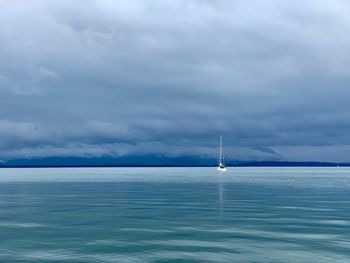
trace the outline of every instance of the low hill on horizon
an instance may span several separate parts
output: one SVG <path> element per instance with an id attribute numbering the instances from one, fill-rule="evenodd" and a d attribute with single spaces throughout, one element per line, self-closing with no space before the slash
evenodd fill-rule
<path id="1" fill-rule="evenodd" d="M 52 157 L 23 159 L 17 159 L 4 161 L 0 163 L 0 167 L 163 167 L 168 166 L 172 167 L 209 166 L 217 166 L 217 160 L 213 158 L 204 158 L 191 156 L 175 157 L 157 155 L 155 156 L 130 156 L 114 157 L 110 156 L 94 157 Z M 248 167 L 250 166 L 255 167 L 266 167 L 270 166 L 275 167 L 294 167 L 298 166 L 305 167 L 318 167 L 350 166 L 350 163 L 319 162 L 315 161 L 302 162 L 284 161 L 254 161 L 232 160 L 227 160 L 227 166 Z"/>

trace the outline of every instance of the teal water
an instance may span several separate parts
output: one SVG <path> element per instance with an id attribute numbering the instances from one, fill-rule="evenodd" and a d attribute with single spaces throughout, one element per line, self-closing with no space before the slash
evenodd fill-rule
<path id="1" fill-rule="evenodd" d="M 0 262 L 181 262 L 350 262 L 350 168 L 231 168 L 226 174 L 218 174 L 214 168 L 66 168 L 62 169 L 0 169 Z"/>

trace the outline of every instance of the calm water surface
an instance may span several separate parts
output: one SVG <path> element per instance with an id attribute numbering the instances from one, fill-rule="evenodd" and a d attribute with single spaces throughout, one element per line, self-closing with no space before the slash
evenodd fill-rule
<path id="1" fill-rule="evenodd" d="M 69 168 L 63 169 L 0 169 L 0 262 L 172 262 L 350 262 L 350 168 L 231 168 L 226 174 L 218 174 L 214 168 Z"/>

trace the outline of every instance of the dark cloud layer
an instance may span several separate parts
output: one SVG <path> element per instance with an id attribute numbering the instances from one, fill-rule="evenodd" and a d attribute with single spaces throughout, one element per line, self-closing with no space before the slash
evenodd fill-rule
<path id="1" fill-rule="evenodd" d="M 0 159 L 49 156 L 89 156 L 139 154 L 164 154 L 172 156 L 190 155 L 211 156 L 216 154 L 217 137 L 221 134 L 225 137 L 226 152 L 230 159 L 270 159 L 336 161 L 350 161 L 349 87 L 350 79 L 350 4 L 345 0 L 328 1 L 324 0 L 297 1 L 271 0 L 254 1 L 198 0 L 175 1 L 159 0 L 112 1 L 102 0 L 72 1 L 14 0 L 0 2 Z"/>

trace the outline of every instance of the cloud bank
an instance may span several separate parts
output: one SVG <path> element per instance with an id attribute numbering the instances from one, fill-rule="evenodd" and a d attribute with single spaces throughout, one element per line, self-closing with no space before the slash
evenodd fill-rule
<path id="1" fill-rule="evenodd" d="M 268 0 L 254 1 L 198 0 L 176 1 L 159 0 L 151 1 L 140 0 L 128 1 L 89 0 L 83 1 L 38 0 L 26 1 L 0 1 L 0 141 L 0 159 L 26 158 L 50 156 L 86 156 L 148 154 L 215 156 L 219 134 L 224 136 L 227 156 L 231 159 L 241 160 L 350 161 L 350 127 L 349 120 L 350 46 L 350 4 L 344 0 L 327 1 L 323 0 L 298 1 Z"/>

